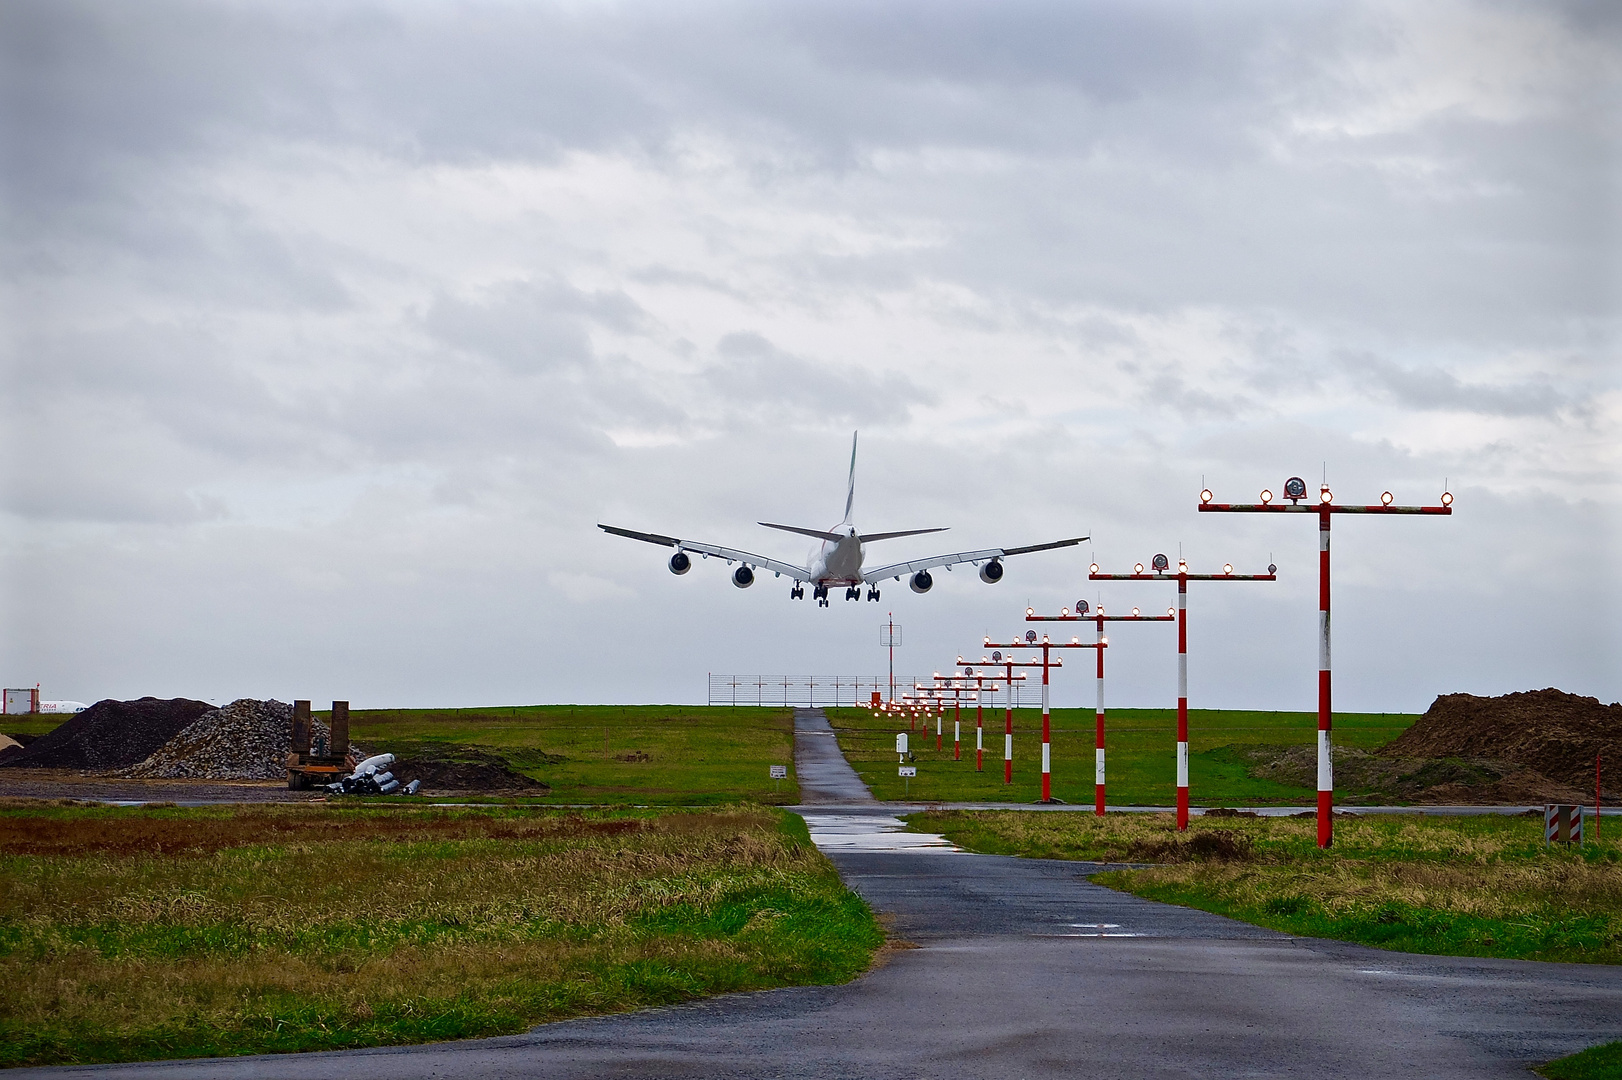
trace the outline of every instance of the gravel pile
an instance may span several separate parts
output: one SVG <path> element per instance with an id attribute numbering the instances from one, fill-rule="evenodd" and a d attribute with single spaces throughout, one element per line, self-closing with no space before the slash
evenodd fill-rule
<path id="1" fill-rule="evenodd" d="M 204 714 L 215 710 L 209 703 L 181 698 L 164 700 L 148 696 L 134 701 L 101 700 L 1 761 L 0 767 L 117 769 L 141 762 Z"/>
<path id="2" fill-rule="evenodd" d="M 123 777 L 143 779 L 268 780 L 286 777 L 285 761 L 290 748 L 292 705 L 274 700 L 239 699 L 224 707 L 204 714 L 138 764 L 122 772 Z M 312 717 L 312 742 L 318 751 L 324 751 L 330 738 L 329 727 Z M 365 756 L 353 743 L 349 748 L 358 759 Z"/>
<path id="3" fill-rule="evenodd" d="M 1577 696 L 1552 688 L 1488 698 L 1459 693 L 1439 696 L 1424 716 L 1401 736 L 1377 751 L 1381 756 L 1485 758 L 1513 763 L 1592 796 L 1596 754 L 1603 754 L 1607 762 L 1622 765 L 1622 704 L 1604 704 L 1592 697 Z M 1614 781 L 1606 784 L 1606 798 L 1615 797 Z"/>

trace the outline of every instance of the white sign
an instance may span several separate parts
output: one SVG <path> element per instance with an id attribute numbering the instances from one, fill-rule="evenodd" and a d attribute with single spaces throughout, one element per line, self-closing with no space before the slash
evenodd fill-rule
<path id="1" fill-rule="evenodd" d="M 783 779 L 787 777 L 787 767 L 784 765 L 770 765 L 770 778 L 777 780 Z"/>
<path id="2" fill-rule="evenodd" d="M 900 766 L 897 774 L 901 777 L 916 777 L 918 769 L 914 766 Z"/>
<path id="3" fill-rule="evenodd" d="M 905 755 L 908 751 L 908 736 L 905 732 L 896 734 L 896 753 Z"/>

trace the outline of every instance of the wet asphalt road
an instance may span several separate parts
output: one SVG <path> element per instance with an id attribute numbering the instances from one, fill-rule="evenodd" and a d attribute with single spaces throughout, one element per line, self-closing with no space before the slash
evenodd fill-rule
<path id="1" fill-rule="evenodd" d="M 736 995 L 641 1013 L 548 1025 L 518 1037 L 353 1052 L 43 1071 L 56 1076 L 114 1072 L 123 1077 L 559 1077 L 845 1078 L 849 1077 L 1346 1078 L 1527 1078 L 1526 1065 L 1622 1036 L 1622 969 L 1417 956 L 1285 936 L 1203 913 L 1124 896 L 1085 881 L 1094 864 L 969 855 L 938 839 L 900 833 L 900 823 L 877 808 L 858 807 L 860 781 L 812 730 L 827 723 L 806 712 L 795 758 L 802 790 L 816 777 L 804 813 L 818 843 L 911 948 L 893 951 L 883 965 L 850 985 Z"/>

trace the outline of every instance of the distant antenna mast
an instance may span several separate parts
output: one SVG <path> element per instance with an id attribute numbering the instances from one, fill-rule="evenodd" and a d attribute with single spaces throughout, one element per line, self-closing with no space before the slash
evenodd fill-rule
<path id="1" fill-rule="evenodd" d="M 893 623 L 893 611 L 888 621 L 880 627 L 881 632 L 880 643 L 889 650 L 889 700 L 894 702 L 895 695 L 894 648 L 902 644 L 902 629 L 900 625 Z"/>

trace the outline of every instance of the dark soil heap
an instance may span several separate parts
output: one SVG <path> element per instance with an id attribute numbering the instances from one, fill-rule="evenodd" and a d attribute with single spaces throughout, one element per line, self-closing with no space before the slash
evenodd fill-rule
<path id="1" fill-rule="evenodd" d="M 215 707 L 205 702 L 181 698 L 166 700 L 148 697 L 131 701 L 103 700 L 84 710 L 0 762 L 0 767 L 107 769 L 124 767 L 139 763 L 205 713 L 213 711 Z"/>
<path id="2" fill-rule="evenodd" d="M 1622 704 L 1604 705 L 1595 698 L 1575 695 L 1551 688 L 1488 698 L 1459 693 L 1439 696 L 1422 718 L 1405 733 L 1376 752 L 1382 757 L 1491 759 L 1521 766 L 1564 785 L 1592 793 L 1596 754 L 1604 754 L 1612 777 L 1622 776 Z M 1617 790 L 1615 780 L 1605 785 L 1608 796 Z"/>
<path id="3" fill-rule="evenodd" d="M 389 769 L 403 785 L 421 779 L 424 792 L 465 791 L 494 791 L 540 793 L 550 789 L 549 785 L 518 772 L 501 756 L 478 748 L 425 746 L 409 747 Z"/>

